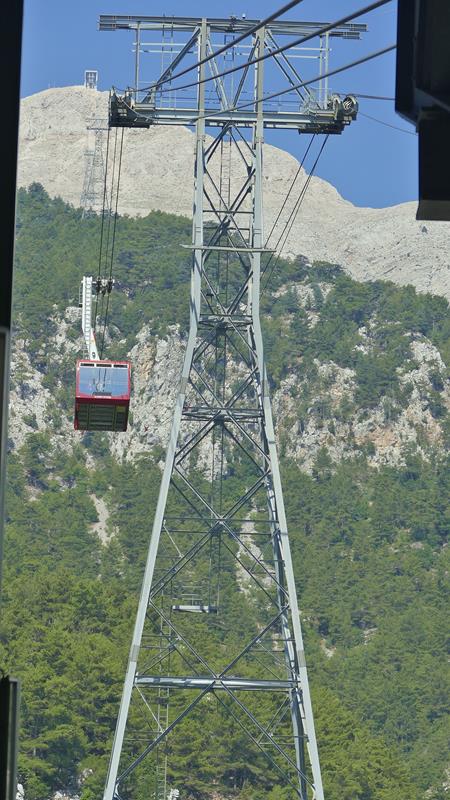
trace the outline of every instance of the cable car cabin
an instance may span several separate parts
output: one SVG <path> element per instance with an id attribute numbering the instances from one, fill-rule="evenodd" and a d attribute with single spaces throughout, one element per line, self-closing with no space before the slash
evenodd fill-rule
<path id="1" fill-rule="evenodd" d="M 126 431 L 127 427 L 130 395 L 130 362 L 124 362 L 85 360 L 78 360 L 76 370 L 76 389 L 74 426 L 76 430 L 87 431 L 112 431 L 117 432 Z"/>

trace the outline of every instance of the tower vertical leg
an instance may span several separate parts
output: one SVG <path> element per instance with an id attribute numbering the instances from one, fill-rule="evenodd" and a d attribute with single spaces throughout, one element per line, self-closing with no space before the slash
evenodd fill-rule
<path id="1" fill-rule="evenodd" d="M 297 762 L 300 779 L 301 797 L 306 799 L 305 762 L 303 738 L 306 738 L 313 776 L 316 800 L 323 800 L 323 791 L 312 710 L 297 598 L 278 459 L 265 361 L 260 319 L 260 300 L 261 250 L 263 246 L 263 190 L 262 186 L 263 136 L 263 77 L 264 61 L 256 65 L 255 92 L 255 108 L 257 116 L 253 139 L 255 171 L 253 190 L 253 242 L 251 295 L 250 299 L 252 315 L 252 335 L 259 379 L 258 396 L 261 407 L 261 424 L 264 447 L 270 461 L 270 476 L 267 481 L 268 502 L 272 528 L 275 570 L 280 587 L 287 587 L 293 630 L 291 635 L 286 615 L 283 613 L 283 630 L 288 671 L 295 680 L 296 687 L 291 694 L 291 711 Z M 258 32 L 258 52 L 264 52 L 264 28 Z M 281 609 L 282 599 L 279 590 L 278 596 Z"/>
<path id="2" fill-rule="evenodd" d="M 180 424 L 192 362 L 200 315 L 201 284 L 203 253 L 203 205 L 205 156 L 204 151 L 205 125 L 203 116 L 204 110 L 204 84 L 200 83 L 198 91 L 199 107 L 199 117 L 196 128 L 196 145 L 193 228 L 193 241 L 194 251 L 191 275 L 190 308 L 190 323 L 188 339 L 174 413 L 158 501 L 154 521 L 135 625 L 112 750 L 103 800 L 112 800 L 115 795 L 119 764 L 134 682 L 144 626 L 165 510 L 180 429 Z M 206 54 L 206 30 L 200 42 L 199 59 L 204 58 Z M 204 68 L 199 67 L 199 76 L 203 78 Z"/>

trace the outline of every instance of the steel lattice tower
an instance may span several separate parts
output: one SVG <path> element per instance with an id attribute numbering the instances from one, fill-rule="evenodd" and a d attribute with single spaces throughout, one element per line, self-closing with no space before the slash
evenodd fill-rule
<path id="1" fill-rule="evenodd" d="M 85 152 L 86 164 L 84 180 L 80 201 L 80 205 L 82 209 L 82 218 L 94 214 L 99 214 L 103 213 L 103 203 L 105 197 L 105 212 L 109 213 L 109 199 L 104 191 L 104 186 L 106 169 L 105 144 L 105 134 L 108 130 L 107 120 L 99 118 L 88 119 L 87 131 L 94 134 L 94 148 L 87 148 Z"/>
<path id="2" fill-rule="evenodd" d="M 148 127 L 154 123 L 195 125 L 195 157 L 189 333 L 156 511 L 103 800 L 128 797 L 145 787 L 146 796 L 166 800 L 169 794 L 167 775 L 171 753 L 183 753 L 189 734 L 189 719 L 200 714 L 207 731 L 209 714 L 221 714 L 237 735 L 247 737 L 249 761 L 262 758 L 273 778 L 301 800 L 324 799 L 294 574 L 276 445 L 260 320 L 260 276 L 269 252 L 265 244 L 262 197 L 264 128 L 294 128 L 302 132 L 340 133 L 356 116 L 356 108 L 329 94 L 323 84 L 318 93 L 292 90 L 296 102 L 286 108 L 263 102 L 265 61 L 247 64 L 278 46 L 277 37 L 306 35 L 321 27 L 316 23 L 276 22 L 252 35 L 247 47 L 234 54 L 248 62 L 232 87 L 222 78 L 215 57 L 199 66 L 196 99 L 166 91 L 171 74 L 191 55 L 201 61 L 215 52 L 215 37 L 239 33 L 256 24 L 250 20 L 237 20 L 101 16 L 100 30 L 132 29 L 136 36 L 136 88 L 139 84 L 139 63 L 144 31 L 185 35 L 171 62 L 150 90 L 131 90 L 123 97 L 112 95 L 109 120 L 112 126 Z M 299 81 L 298 71 L 284 54 L 271 64 L 288 86 Z M 329 35 L 357 39 L 366 26 L 352 25 L 333 30 Z M 230 651 L 224 644 L 224 632 L 231 619 L 239 629 Z M 320 64 L 328 47 L 328 38 L 321 40 Z M 230 152 L 241 170 L 231 170 Z M 206 127 L 217 130 L 214 138 L 206 137 Z M 244 619 L 237 613 L 244 598 Z M 213 76 L 211 92 L 204 79 Z M 231 754 L 235 734 L 228 741 Z"/>

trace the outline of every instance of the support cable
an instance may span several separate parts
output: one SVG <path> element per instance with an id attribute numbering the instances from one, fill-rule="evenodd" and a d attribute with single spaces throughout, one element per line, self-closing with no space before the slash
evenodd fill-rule
<path id="1" fill-rule="evenodd" d="M 400 132 L 408 134 L 408 135 L 417 136 L 416 131 L 411 131 L 406 129 L 399 126 L 394 125 L 385 121 L 364 113 L 363 112 L 359 112 L 361 116 L 385 126 Z"/>
<path id="2" fill-rule="evenodd" d="M 155 88 L 162 94 L 191 88 L 224 77 L 237 71 L 242 70 L 267 59 L 283 53 L 288 50 L 301 45 L 317 37 L 325 34 L 367 13 L 374 11 L 393 0 L 378 0 L 369 5 L 335 21 L 322 26 L 312 32 L 283 45 L 267 53 L 218 73 L 183 85 L 160 90 L 160 84 L 174 80 L 202 63 L 201 61 L 185 70 L 158 83 L 140 89 L 140 91 L 150 91 Z M 230 42 L 214 53 L 214 58 L 228 48 L 233 46 L 234 42 Z M 297 85 L 293 85 L 289 91 L 294 91 L 309 84 L 302 83 Z M 251 30 L 239 39 L 246 38 L 251 34 Z M 265 22 L 259 22 L 257 30 L 263 26 Z M 322 78 L 327 76 L 322 74 Z"/>
<path id="3" fill-rule="evenodd" d="M 270 240 L 277 225 L 293 189 L 298 177 L 299 176 L 314 140 L 317 134 L 313 134 L 308 145 L 301 162 L 292 181 L 289 189 L 285 197 L 281 207 L 277 216 L 273 224 L 265 243 L 265 248 L 267 248 Z"/>
<path id="4" fill-rule="evenodd" d="M 118 203 L 120 182 L 121 174 L 122 160 L 123 146 L 124 134 L 124 130 L 122 127 L 121 141 L 119 157 L 118 177 L 115 207 L 114 218 L 113 233 L 111 253 L 110 278 L 112 277 L 112 271 L 114 254 L 116 231 L 117 222 L 118 214 Z"/>
<path id="5" fill-rule="evenodd" d="M 293 209 L 289 218 L 275 248 L 278 252 L 277 256 L 263 288 L 262 293 L 266 290 L 268 285 L 281 257 L 281 254 L 289 236 L 310 184 L 319 160 L 329 136 L 328 134 L 322 145 L 318 155 L 308 176 L 303 186 L 296 204 Z M 267 271 L 274 255 L 272 254 L 263 272 L 263 274 Z"/>
<path id="6" fill-rule="evenodd" d="M 351 92 L 355 97 L 365 99 L 383 101 L 390 101 L 395 102 L 395 97 L 385 96 L 373 95 L 358 93 Z M 350 93 L 345 93 L 348 94 Z"/>
<path id="7" fill-rule="evenodd" d="M 394 44 L 369 54 L 354 61 L 334 69 L 310 79 L 283 90 L 278 91 L 263 97 L 261 101 L 265 102 L 280 97 L 294 90 L 306 87 L 322 79 L 327 78 L 365 63 L 387 53 L 396 49 L 398 45 Z M 255 105 L 252 101 L 227 110 L 235 111 Z M 222 114 L 220 110 L 215 116 Z"/>
<path id="8" fill-rule="evenodd" d="M 291 0 L 289 2 L 244 32 L 209 55 L 182 70 L 174 75 L 170 75 L 162 80 L 145 87 L 141 87 L 140 91 L 150 91 L 168 82 L 170 82 L 196 69 L 222 54 L 229 49 L 234 47 L 245 39 L 254 34 L 262 28 L 286 13 L 294 7 L 300 4 L 304 0 Z M 195 83 L 189 84 L 189 86 L 197 85 L 205 81 L 196 81 Z M 391 0 L 383 0 L 384 4 Z M 168 89 L 164 91 L 172 91 L 172 89 Z M 245 68 L 246 65 L 238 68 Z M 215 77 L 221 77 L 220 74 Z M 208 80 L 214 79 L 214 76 Z"/>
<path id="9" fill-rule="evenodd" d="M 281 253 L 285 245 L 297 217 L 302 204 L 321 156 L 328 140 L 330 134 L 327 134 L 323 142 L 310 172 L 303 186 L 298 199 L 277 242 L 275 249 L 278 253 L 264 285 L 262 289 L 262 294 L 266 291 L 269 283 L 281 257 Z M 262 276 L 268 270 L 273 257 L 272 253 L 267 264 L 262 273 Z"/>
<path id="10" fill-rule="evenodd" d="M 107 178 L 109 154 L 110 128 L 108 128 L 106 152 L 105 171 L 104 180 L 103 195 L 102 214 L 100 240 L 98 272 L 98 278 L 101 277 L 102 253 L 103 247 L 104 221 L 106 204 L 107 182 Z M 95 331 L 98 307 L 98 293 L 97 291 L 96 299 L 94 321 L 94 331 Z"/>
<path id="11" fill-rule="evenodd" d="M 103 354 L 108 317 L 111 286 L 115 244 L 118 210 L 118 204 L 120 184 L 124 134 L 124 128 L 122 128 L 121 141 L 120 145 L 118 171 L 115 199 L 115 206 L 111 248 L 109 274 L 109 283 L 106 300 L 106 306 L 103 329 L 102 342 L 100 350 L 100 358 L 102 358 Z M 112 205 L 113 186 L 111 186 L 111 209 Z M 116 148 L 114 151 L 114 159 L 116 155 Z"/>
<path id="12" fill-rule="evenodd" d="M 299 83 L 282 90 L 277 91 L 262 97 L 263 103 L 277 98 L 291 92 L 311 85 L 319 81 L 343 72 L 372 60 L 396 49 L 397 45 L 393 44 L 388 46 L 335 69 L 329 71 L 318 75 L 311 79 Z M 210 111 L 201 115 L 193 117 L 191 121 L 186 121 L 186 125 L 193 124 L 197 121 L 202 120 L 206 120 L 213 114 L 215 118 L 251 107 L 254 108 L 254 99 L 245 103 L 238 105 L 231 106 L 225 110 Z M 137 111 L 123 100 L 124 105 L 137 117 L 147 119 L 149 115 Z M 384 2 L 389 2 L 392 0 L 384 0 Z"/>
<path id="13" fill-rule="evenodd" d="M 104 256 L 104 268 L 105 274 L 107 269 L 109 248 L 111 228 L 111 220 L 113 205 L 113 197 L 115 176 L 118 130 L 116 127 L 115 132 L 114 147 L 113 151 L 112 164 L 111 185 L 110 190 L 108 219 L 106 239 L 106 246 Z"/>

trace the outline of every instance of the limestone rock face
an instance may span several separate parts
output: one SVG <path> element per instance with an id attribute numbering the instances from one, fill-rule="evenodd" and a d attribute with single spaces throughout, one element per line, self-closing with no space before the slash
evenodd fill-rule
<path id="1" fill-rule="evenodd" d="M 324 260 L 339 264 L 357 280 L 388 279 L 400 284 L 413 284 L 417 289 L 450 297 L 450 225 L 446 223 L 420 223 L 415 220 L 416 203 L 408 203 L 382 209 L 356 207 L 342 198 L 333 186 L 319 178 L 313 178 L 300 212 L 283 248 L 285 256 L 304 255 L 310 260 Z M 58 196 L 79 207 L 87 160 L 85 152 L 93 147 L 93 134 L 87 131 L 87 121 L 94 116 L 107 118 L 108 93 L 77 87 L 67 87 L 43 91 L 22 100 L 18 180 L 20 187 L 35 182 L 41 183 L 51 196 Z M 119 209 L 119 213 L 144 216 L 154 209 L 190 217 L 192 206 L 194 143 L 193 133 L 184 127 L 156 126 L 147 130 L 125 130 Z M 266 237 L 271 229 L 298 168 L 297 159 L 282 150 L 266 144 L 264 155 L 264 200 Z M 302 170 L 269 244 L 275 246 L 299 194 L 305 175 Z M 237 187 L 240 176 L 240 156 L 235 151 L 230 164 L 230 183 Z"/>
<path id="2" fill-rule="evenodd" d="M 146 325 L 137 336 L 137 343 L 130 352 L 129 357 L 133 365 L 133 389 L 136 402 L 132 402 L 132 418 L 129 422 L 128 431 L 119 437 L 110 434 L 111 451 L 119 459 L 133 459 L 140 454 L 146 453 L 156 446 L 165 447 L 169 437 L 172 418 L 181 371 L 183 352 L 183 345 L 177 326 L 172 327 L 167 338 L 151 337 Z"/>
<path id="3" fill-rule="evenodd" d="M 341 367 L 330 361 L 315 360 L 317 380 L 311 391 L 307 407 L 302 410 L 300 399 L 309 379 L 300 369 L 294 368 L 274 392 L 273 401 L 277 440 L 283 455 L 296 462 L 304 472 L 312 473 L 320 451 L 325 450 L 334 465 L 363 451 L 374 469 L 384 466 L 399 467 L 404 465 L 407 451 L 414 452 L 427 461 L 431 453 L 444 453 L 445 443 L 442 425 L 432 414 L 430 396 L 436 376 L 440 379 L 439 399 L 450 412 L 450 385 L 446 377 L 446 366 L 437 348 L 424 336 L 408 334 L 415 367 L 397 371 L 400 384 L 408 387 L 408 398 L 402 407 L 395 408 L 384 398 L 373 408 L 355 407 L 345 420 L 340 413 L 343 403 L 353 403 L 356 387 L 354 370 Z M 152 337 L 146 325 L 137 336 L 137 342 L 128 355 L 133 365 L 133 389 L 131 401 L 131 415 L 127 432 L 120 435 L 108 434 L 110 451 L 117 461 L 134 461 L 158 448 L 163 452 L 167 445 L 180 375 L 185 343 L 177 326 L 171 326 L 165 337 Z M 10 418 L 9 426 L 10 448 L 17 451 L 35 431 L 48 431 L 53 449 L 68 452 L 81 441 L 83 434 L 73 430 L 73 418 L 60 413 L 58 418 L 55 397 L 62 388 L 61 380 L 56 380 L 50 392 L 43 375 L 30 361 L 23 339 L 15 338 L 11 366 Z M 83 347 L 82 337 L 76 340 L 60 340 L 68 321 L 80 313 L 76 308 L 68 307 L 64 318 L 54 317 L 57 330 L 52 360 L 60 365 L 61 376 L 64 371 L 64 359 Z M 91 495 L 99 517 L 92 529 L 104 544 L 112 534 L 108 527 L 108 514 L 98 498 Z M 198 468 L 210 479 L 213 457 L 209 440 L 205 439 L 199 450 Z M 300 307 L 308 303 L 308 286 L 295 286 Z M 186 438 L 195 431 L 195 427 L 184 426 L 183 433 Z M 316 324 L 314 311 L 311 315 L 310 327 Z M 367 332 L 367 348 L 370 348 L 370 336 Z M 91 457 L 86 449 L 87 464 Z M 325 294 L 328 285 L 322 284 Z"/>
<path id="4" fill-rule="evenodd" d="M 293 372 L 281 385 L 275 394 L 273 403 L 277 426 L 277 439 L 283 443 L 284 455 L 296 462 L 304 472 L 312 473 L 315 461 L 320 451 L 325 449 L 333 465 L 354 456 L 358 449 L 367 448 L 366 456 L 368 464 L 375 468 L 386 466 L 397 468 L 404 466 L 406 451 L 414 452 L 426 461 L 432 453 L 443 452 L 445 447 L 442 427 L 431 413 L 428 392 L 431 387 L 431 376 L 433 372 L 445 377 L 445 366 L 437 349 L 424 338 L 410 343 L 418 368 L 405 374 L 398 373 L 401 384 L 410 384 L 411 393 L 408 402 L 399 413 L 391 414 L 385 400 L 372 409 L 361 409 L 352 413 L 351 417 L 345 421 L 339 420 L 338 409 L 343 400 L 351 401 L 355 395 L 354 370 L 340 367 L 332 362 L 316 363 L 319 375 L 328 387 L 313 397 L 303 419 L 298 418 L 298 400 L 304 380 Z M 441 393 L 441 399 L 446 408 L 450 410 L 450 388 L 447 384 Z M 324 404 L 329 404 L 331 411 L 330 419 L 324 421 L 321 411 Z"/>
<path id="5" fill-rule="evenodd" d="M 438 375 L 440 403 L 450 410 L 450 395 L 444 362 L 435 347 L 424 337 L 407 333 L 415 366 L 397 374 L 399 383 L 407 389 L 408 400 L 397 410 L 382 402 L 369 409 L 355 408 L 345 416 L 339 410 L 355 401 L 356 380 L 354 371 L 330 362 L 316 362 L 317 380 L 309 392 L 307 406 L 300 408 L 299 397 L 304 393 L 306 376 L 294 367 L 273 395 L 278 437 L 285 454 L 311 473 L 318 455 L 325 448 L 333 464 L 364 451 L 371 466 L 401 466 L 408 448 L 426 458 L 430 452 L 443 450 L 443 429 L 429 402 Z M 314 177 L 303 208 L 284 250 L 289 256 L 299 254 L 340 264 L 357 279 L 386 278 L 450 296 L 450 282 L 446 242 L 450 228 L 444 224 L 419 224 L 414 220 L 415 203 L 382 210 L 357 208 L 343 199 L 329 183 Z M 19 183 L 25 186 L 37 180 L 51 193 L 78 207 L 85 173 L 85 151 L 90 142 L 86 128 L 88 117 L 107 117 L 107 93 L 75 87 L 45 91 L 24 100 L 22 107 L 19 170 Z M 15 339 L 13 348 L 10 429 L 10 447 L 19 450 L 31 433 L 48 429 L 54 448 L 68 450 L 80 441 L 80 433 L 73 431 L 73 421 L 58 409 L 58 394 L 64 391 L 62 378 L 49 383 L 44 362 L 59 364 L 61 377 L 83 349 L 79 308 L 69 307 L 64 314 L 53 312 L 54 337 L 33 363 L 20 336 Z M 120 205 L 121 213 L 144 215 L 155 209 L 189 216 L 192 199 L 193 135 L 187 128 L 155 127 L 149 130 L 126 130 Z M 145 325 L 128 355 L 133 364 L 133 393 L 129 428 L 125 435 L 109 437 L 111 452 L 118 461 L 134 460 L 167 444 L 185 344 L 178 326 L 171 326 L 164 337 L 154 337 Z M 265 185 L 266 231 L 270 230 L 299 163 L 284 151 L 265 146 Z M 324 300 L 333 284 L 305 282 L 278 288 L 277 297 L 291 291 L 311 329 L 318 323 L 320 312 L 314 305 L 314 291 L 318 288 Z M 359 329 L 358 349 L 370 353 L 373 333 L 369 324 Z M 198 469 L 214 470 L 214 454 L 205 445 L 200 451 Z M 243 165 L 237 152 L 229 170 L 230 184 L 237 188 Z M 96 504 L 99 520 L 96 532 L 103 542 L 110 535 L 104 510 Z M 79 332 L 77 339 L 72 335 L 74 326 Z M 276 230 L 271 245 L 279 239 Z"/>

